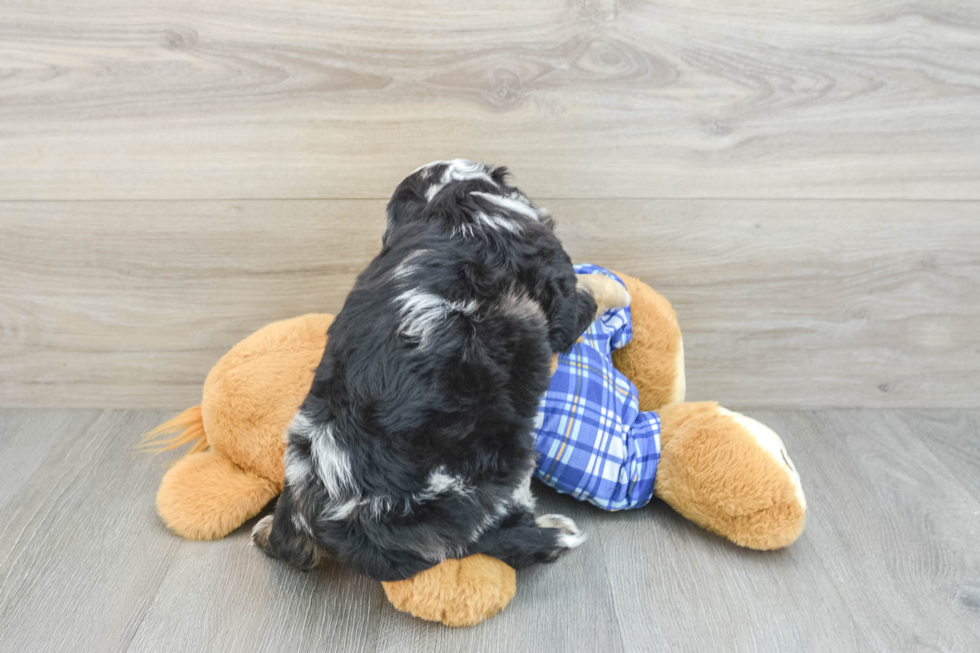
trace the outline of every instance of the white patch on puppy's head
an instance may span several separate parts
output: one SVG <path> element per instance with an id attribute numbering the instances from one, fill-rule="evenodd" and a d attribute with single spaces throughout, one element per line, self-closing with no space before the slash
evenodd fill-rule
<path id="1" fill-rule="evenodd" d="M 479 224 L 494 230 L 504 230 L 514 234 L 518 234 L 522 233 L 523 229 L 519 223 L 498 214 L 489 214 L 479 211 L 474 214 Z"/>
<path id="2" fill-rule="evenodd" d="M 479 179 L 485 181 L 497 187 L 489 173 L 491 167 L 465 159 L 456 159 L 447 162 L 441 178 L 443 183 L 449 183 L 452 181 L 461 181 Z"/>
<path id="3" fill-rule="evenodd" d="M 444 186 L 454 181 L 463 181 L 479 179 L 498 187 L 498 185 L 492 178 L 490 174 L 491 167 L 465 159 L 455 159 L 450 161 L 443 160 L 431 162 L 414 170 L 411 174 L 418 173 L 420 178 L 427 181 L 430 179 L 433 169 L 438 166 L 445 166 L 440 177 L 432 183 L 425 192 L 426 198 L 430 203 Z"/>
<path id="4" fill-rule="evenodd" d="M 539 212 L 527 203 L 511 197 L 506 197 L 490 193 L 474 191 L 469 194 L 493 203 L 505 209 L 535 221 L 539 219 Z"/>
<path id="5" fill-rule="evenodd" d="M 427 189 L 425 194 L 428 202 L 431 202 L 441 189 L 445 187 L 445 183 L 435 183 Z"/>

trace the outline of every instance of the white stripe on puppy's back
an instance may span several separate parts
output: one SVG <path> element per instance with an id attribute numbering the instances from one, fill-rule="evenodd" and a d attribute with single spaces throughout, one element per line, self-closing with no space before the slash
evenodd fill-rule
<path id="1" fill-rule="evenodd" d="M 285 455 L 285 475 L 286 483 L 291 487 L 298 488 L 304 485 L 310 480 L 312 470 L 308 458 L 298 455 L 293 446 L 288 446 Z"/>
<path id="2" fill-rule="evenodd" d="M 331 425 L 327 425 L 313 429 L 310 439 L 310 448 L 313 467 L 319 479 L 330 497 L 336 498 L 349 493 L 353 486 L 353 475 L 350 460 L 346 451 L 342 450 L 335 439 Z"/>
<path id="3" fill-rule="evenodd" d="M 290 441 L 291 437 L 294 433 L 301 438 L 308 439 L 312 427 L 309 418 L 299 409 L 294 416 L 290 424 L 284 432 L 283 436 L 284 442 L 288 445 Z"/>
<path id="4" fill-rule="evenodd" d="M 340 447 L 330 424 L 318 425 L 300 410 L 294 418 L 289 429 L 290 441 L 285 456 L 285 472 L 286 482 L 300 500 L 308 490 L 307 486 L 316 476 L 328 496 L 319 517 L 330 520 L 343 520 L 348 518 L 361 506 L 360 493 L 354 483 L 352 466 L 348 453 Z M 305 532 L 309 530 L 309 525 L 301 515 L 294 525 Z M 309 457 L 301 455 L 299 445 L 309 443 Z"/>
<path id="5" fill-rule="evenodd" d="M 411 274 L 417 270 L 419 266 L 413 262 L 417 259 L 432 254 L 432 250 L 428 249 L 420 249 L 414 251 L 405 257 L 396 267 L 391 274 L 391 279 L 395 281 Z"/>
<path id="6" fill-rule="evenodd" d="M 452 313 L 459 313 L 465 315 L 471 315 L 478 307 L 478 303 L 474 300 L 462 301 L 449 301 L 433 293 L 417 289 L 413 289 L 399 295 L 396 300 L 401 304 L 400 315 L 402 322 L 399 327 L 399 333 L 418 342 L 421 347 L 427 346 L 430 338 L 436 328 Z"/>
<path id="7" fill-rule="evenodd" d="M 291 443 L 292 439 L 307 441 L 311 435 L 312 427 L 310 420 L 302 411 L 297 411 L 290 425 L 284 432 L 284 439 L 287 446 L 284 461 L 286 483 L 294 488 L 305 484 L 310 478 L 312 470 L 308 458 L 299 454 L 295 447 Z"/>
<path id="8" fill-rule="evenodd" d="M 457 312 L 466 315 L 470 315 L 475 312 L 479 306 L 479 302 L 474 299 L 469 300 L 451 301 L 446 300 L 445 302 L 447 309 L 451 312 Z"/>
<path id="9" fill-rule="evenodd" d="M 401 294 L 397 298 L 401 305 L 400 315 L 402 322 L 398 331 L 405 336 L 419 342 L 420 346 L 425 346 L 432 332 L 446 315 L 447 309 L 445 299 L 433 293 L 415 289 Z"/>
<path id="10" fill-rule="evenodd" d="M 474 487 L 464 478 L 450 474 L 445 466 L 439 466 L 431 471 L 427 480 L 427 487 L 421 492 L 413 495 L 413 499 L 420 503 L 431 500 L 438 496 L 448 494 L 467 494 L 473 492 Z"/>
<path id="11" fill-rule="evenodd" d="M 350 498 L 345 500 L 330 501 L 324 506 L 323 511 L 320 515 L 323 519 L 332 520 L 345 520 L 349 518 L 360 508 L 365 504 L 362 500 L 355 498 Z"/>

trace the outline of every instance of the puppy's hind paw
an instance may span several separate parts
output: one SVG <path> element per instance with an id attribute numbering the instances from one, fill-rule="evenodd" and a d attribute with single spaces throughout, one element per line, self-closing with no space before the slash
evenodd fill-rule
<path id="1" fill-rule="evenodd" d="M 268 515 L 257 522 L 252 531 L 251 539 L 251 543 L 258 548 L 267 552 L 269 544 L 269 538 L 273 521 L 273 515 Z"/>
<path id="2" fill-rule="evenodd" d="M 544 528 L 550 528 L 558 530 L 560 534 L 557 538 L 558 545 L 564 548 L 569 549 L 575 548 L 584 543 L 587 539 L 587 534 L 583 533 L 577 526 L 573 520 L 563 515 L 555 514 L 548 514 L 537 517 L 535 521 L 537 526 Z"/>

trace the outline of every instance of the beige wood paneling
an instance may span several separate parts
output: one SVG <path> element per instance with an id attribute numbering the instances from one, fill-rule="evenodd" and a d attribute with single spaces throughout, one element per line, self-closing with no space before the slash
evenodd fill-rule
<path id="1" fill-rule="evenodd" d="M 978 406 L 980 396 L 980 202 L 567 200 L 548 202 L 572 258 L 610 266 L 644 279 L 674 302 L 685 334 L 690 399 L 713 399 L 736 406 Z M 384 201 L 18 202 L 0 203 L 0 405 L 178 407 L 196 403 L 206 371 L 233 343 L 267 322 L 313 311 L 337 312 L 357 275 L 380 248 Z"/>
<path id="2" fill-rule="evenodd" d="M 980 199 L 980 5 L 966 0 L 896 3 L 869 0 L 616 2 L 612 0 L 474 3 L 464 0 L 445 2 L 192 0 L 6 0 L 0 25 L 0 199 L 384 198 L 406 172 L 429 160 L 460 156 L 510 165 L 535 197 L 774 197 Z"/>

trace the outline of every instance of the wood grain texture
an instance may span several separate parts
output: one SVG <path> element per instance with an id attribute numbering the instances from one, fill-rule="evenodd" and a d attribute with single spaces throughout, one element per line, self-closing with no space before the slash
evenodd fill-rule
<path id="1" fill-rule="evenodd" d="M 890 3 L 879 0 L 782 2 L 551 0 L 531 4 L 509 0 L 479 6 L 464 0 L 447 2 L 214 0 L 210 2 L 134 0 L 7 0 L 0 32 L 0 199 L 384 198 L 406 171 L 430 160 L 459 156 L 507 164 L 519 171 L 530 194 L 540 197 L 770 197 L 980 199 L 980 6 L 968 0 Z"/>
<path id="2" fill-rule="evenodd" d="M 976 474 L 975 470 L 980 468 L 980 421 L 976 413 L 937 413 L 933 411 L 923 411 L 915 415 L 916 433 L 930 450 L 973 495 L 980 502 L 980 474 Z"/>
<path id="3" fill-rule="evenodd" d="M 915 435 L 926 424 L 943 431 L 944 440 L 954 442 L 971 437 L 962 427 L 976 412 L 828 410 L 824 411 L 761 411 L 750 414 L 780 433 L 801 474 L 808 504 L 807 528 L 799 541 L 786 551 L 754 554 L 710 537 L 682 518 L 659 506 L 621 515 L 611 515 L 600 534 L 607 560 L 630 562 L 606 565 L 618 612 L 635 610 L 634 605 L 670 606 L 654 619 L 624 619 L 620 622 L 627 650 L 640 650 L 656 642 L 668 649 L 712 650 L 722 641 L 728 650 L 801 651 L 972 651 L 980 644 L 979 557 L 976 546 L 978 502 Z"/>
<path id="4" fill-rule="evenodd" d="M 674 302 L 685 335 L 689 399 L 713 399 L 734 406 L 980 406 L 980 202 L 554 200 L 547 204 L 559 220 L 559 233 L 574 260 L 605 265 L 642 278 Z M 136 202 L 0 202 L 0 405 L 181 408 L 199 402 L 201 385 L 209 368 L 235 342 L 268 322 L 313 311 L 337 312 L 358 273 L 379 250 L 384 201 Z"/>
<path id="5" fill-rule="evenodd" d="M 820 518 L 815 512 L 809 522 L 810 533 L 822 543 L 817 552 L 858 624 L 876 649 L 894 651 L 942 650 L 967 652 L 980 646 L 980 550 L 976 545 L 980 531 L 980 507 L 962 480 L 950 471 L 922 440 L 919 434 L 940 429 L 948 442 L 975 439 L 975 434 L 961 428 L 977 416 L 977 412 L 907 411 L 881 412 L 850 410 L 779 415 L 759 414 L 782 433 L 794 433 L 799 445 L 793 459 L 814 460 L 808 497 L 833 507 L 833 514 Z M 977 476 L 977 468 L 966 470 L 969 476 Z"/>
<path id="6" fill-rule="evenodd" d="M 85 412 L 78 412 L 76 426 L 54 431 L 57 444 L 33 473 L 10 495 L 0 498 L 0 630 L 5 650 L 34 651 L 125 651 L 180 546 L 155 520 L 154 496 L 161 474 L 160 459 L 133 451 L 140 434 L 158 423 L 165 414 L 159 411 L 103 413 L 94 423 Z M 40 414 L 51 422 L 43 429 L 25 423 L 21 438 L 63 426 L 57 415 Z M 7 456 L 8 441 L 0 441 L 0 475 L 16 471 L 17 461 Z"/>
<path id="7" fill-rule="evenodd" d="M 16 484 L 0 484 L 0 626 L 4 650 L 84 653 L 111 651 L 398 651 L 444 651 L 564 653 L 568 651 L 722 650 L 791 653 L 798 651 L 974 651 L 980 648 L 980 554 L 976 547 L 980 502 L 968 486 L 980 473 L 980 459 L 960 455 L 962 443 L 975 442 L 978 410 L 780 410 L 751 412 L 781 434 L 801 474 L 808 501 L 808 525 L 800 540 L 786 551 L 763 553 L 738 548 L 694 526 L 657 501 L 641 510 L 607 513 L 535 484 L 539 513 L 559 512 L 573 517 L 590 536 L 586 544 L 555 563 L 519 573 L 517 596 L 501 614 L 473 629 L 451 630 L 398 613 L 386 601 L 380 586 L 329 562 L 310 573 L 297 572 L 249 547 L 248 525 L 220 542 L 184 542 L 161 526 L 152 504 L 168 456 L 154 457 L 132 450 L 141 432 L 165 417 L 161 411 L 69 411 L 0 409 L 0 479 L 28 463 L 35 469 Z M 11 445 L 47 433 L 62 436 L 34 462 L 10 455 Z"/>
<path id="8" fill-rule="evenodd" d="M 583 551 L 573 564 L 536 569 L 520 576 L 517 598 L 495 619 L 491 635 L 481 629 L 451 630 L 393 610 L 379 585 L 329 561 L 308 574 L 269 559 L 249 544 L 249 530 L 254 521 L 217 543 L 182 543 L 181 552 L 159 590 L 132 641 L 129 651 L 197 650 L 237 652 L 242 651 L 389 651 L 393 653 L 522 650 L 534 651 L 571 650 L 623 651 L 600 548 Z M 541 511 L 567 507 L 560 501 L 546 501 Z M 569 507 L 579 515 L 589 508 L 572 501 Z M 552 606 L 544 619 L 539 606 Z"/>
<path id="9" fill-rule="evenodd" d="M 300 572 L 271 560 L 250 544 L 249 534 L 253 521 L 229 537 L 214 543 L 179 542 L 179 554 L 159 589 L 133 638 L 129 651 L 321 651 L 348 651 L 355 653 L 376 650 L 378 613 L 386 607 L 380 585 L 336 565 L 325 565 L 310 573 Z M 159 525 L 147 525 L 151 531 L 163 531 Z M 164 532 L 165 539 L 176 540 L 176 536 Z"/>
<path id="10" fill-rule="evenodd" d="M 2 472 L 0 476 L 0 506 L 20 488 L 44 462 L 49 452 L 66 438 L 73 437 L 85 432 L 100 414 L 98 410 L 59 410 L 39 411 L 27 409 L 12 409 L 3 411 L 0 421 L 0 450 L 3 456 Z"/>

